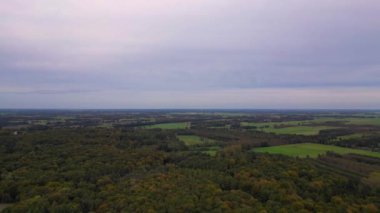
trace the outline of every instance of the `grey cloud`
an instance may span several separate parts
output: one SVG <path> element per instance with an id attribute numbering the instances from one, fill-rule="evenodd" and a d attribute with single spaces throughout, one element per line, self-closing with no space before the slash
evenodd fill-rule
<path id="1" fill-rule="evenodd" d="M 294 0 L 278 1 L 268 1 L 264 0 L 250 1 L 241 0 L 235 1 L 200 1 L 185 2 L 176 0 L 150 1 L 103 1 L 97 0 L 73 1 L 43 0 L 27 1 L 0 1 L 0 83 L 3 87 L 22 88 L 36 95 L 58 94 L 62 93 L 83 95 L 83 90 L 98 93 L 114 90 L 142 92 L 170 90 L 188 92 L 264 88 L 268 89 L 281 88 L 297 88 L 301 91 L 310 88 L 329 88 L 370 87 L 376 89 L 380 86 L 380 18 L 379 16 L 380 4 L 377 0 L 369 0 L 364 3 L 358 0 L 334 1 L 329 0 L 313 1 Z M 119 93 L 113 93 L 112 99 L 120 99 Z M 77 99 L 69 101 L 74 106 Z"/>

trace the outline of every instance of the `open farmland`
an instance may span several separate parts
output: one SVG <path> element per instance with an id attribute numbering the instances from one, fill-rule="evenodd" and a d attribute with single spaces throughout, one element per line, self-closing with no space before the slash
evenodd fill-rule
<path id="1" fill-rule="evenodd" d="M 347 125 L 365 125 L 376 126 L 380 126 L 380 118 L 372 115 L 372 117 L 356 117 L 356 116 L 344 118 L 323 117 L 317 118 L 311 121 L 310 123 L 317 124 L 329 122 L 340 122 Z"/>
<path id="2" fill-rule="evenodd" d="M 277 126 L 295 126 L 311 124 L 312 120 L 307 120 L 303 121 L 294 121 L 276 122 L 241 122 L 241 126 L 255 126 L 258 128 L 273 128 Z"/>
<path id="3" fill-rule="evenodd" d="M 335 129 L 339 127 L 329 126 L 304 126 L 301 124 L 305 124 L 299 121 L 292 121 L 290 122 L 285 122 L 282 124 L 284 127 L 280 126 L 281 123 L 243 123 L 242 126 L 257 126 L 258 130 L 270 133 L 281 134 L 286 134 L 305 135 L 318 135 L 321 130 L 331 129 Z"/>
<path id="4" fill-rule="evenodd" d="M 336 140 L 346 140 L 355 139 L 359 139 L 364 137 L 368 135 L 361 133 L 353 133 L 355 134 L 351 134 L 338 137 L 337 138 Z"/>
<path id="5" fill-rule="evenodd" d="M 326 117 L 319 117 L 314 119 L 308 120 L 296 120 L 292 121 L 274 122 L 241 122 L 241 126 L 255 126 L 259 128 L 268 128 L 272 127 L 272 128 L 276 127 L 287 126 L 303 126 L 318 125 L 322 125 L 329 122 L 348 122 L 348 120 L 340 118 Z"/>
<path id="6" fill-rule="evenodd" d="M 166 123 L 150 125 L 144 126 L 144 128 L 151 129 L 181 129 L 185 129 L 190 128 L 190 123 L 188 122 L 180 122 L 178 123 Z"/>
<path id="7" fill-rule="evenodd" d="M 220 149 L 220 147 L 218 146 L 212 145 L 216 143 L 216 141 L 211 139 L 198 136 L 194 135 L 178 135 L 177 137 L 179 140 L 184 142 L 186 146 L 191 147 L 192 147 L 191 151 L 200 152 L 206 154 L 207 154 L 210 156 L 214 157 Z M 200 145 L 199 147 L 196 145 Z"/>
<path id="8" fill-rule="evenodd" d="M 269 133 L 282 134 L 308 135 L 318 135 L 321 130 L 333 129 L 344 128 L 348 128 L 353 125 L 356 126 L 369 126 L 377 129 L 380 124 L 380 118 L 374 116 L 372 117 L 344 117 L 346 118 L 338 117 L 317 117 L 311 120 L 288 121 L 278 122 L 242 122 L 239 124 L 243 127 L 256 127 L 256 131 L 257 130 Z M 350 136 L 346 136 L 349 137 L 360 138 L 362 134 L 353 134 Z M 342 137 L 346 140 L 348 138 Z"/>
<path id="9" fill-rule="evenodd" d="M 203 147 L 196 147 L 191 151 L 203 153 L 208 155 L 212 157 L 215 157 L 218 152 L 221 148 L 218 146 L 207 146 Z"/>
<path id="10" fill-rule="evenodd" d="M 329 151 L 331 151 L 340 154 L 346 154 L 350 153 L 362 155 L 367 156 L 380 158 L 380 152 L 374 152 L 363 150 L 348 148 L 329 145 L 318 144 L 306 143 L 299 144 L 295 144 L 266 147 L 256 148 L 252 151 L 262 153 L 277 154 L 281 154 L 290 156 L 295 157 L 317 157 L 318 155 L 322 155 Z"/>
<path id="11" fill-rule="evenodd" d="M 271 133 L 280 134 L 286 134 L 305 135 L 318 135 L 321 130 L 331 129 L 335 129 L 337 127 L 323 126 L 297 126 L 293 127 L 277 128 L 264 128 L 263 131 Z"/>
<path id="12" fill-rule="evenodd" d="M 207 147 L 207 149 L 203 151 L 202 152 L 209 155 L 213 157 L 215 157 L 217 153 L 220 149 L 220 147 L 218 146 L 210 146 L 212 147 Z"/>
<path id="13" fill-rule="evenodd" d="M 347 121 L 348 124 L 357 125 L 367 125 L 380 126 L 380 118 L 348 118 Z"/>

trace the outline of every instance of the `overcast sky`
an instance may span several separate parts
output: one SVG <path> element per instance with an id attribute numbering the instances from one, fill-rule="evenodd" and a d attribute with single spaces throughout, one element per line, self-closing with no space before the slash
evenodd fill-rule
<path id="1" fill-rule="evenodd" d="M 369 108 L 380 108 L 380 0 L 312 0 L 193 0 L 189 1 L 177 0 L 79 0 L 0 0 L 0 108 Z"/>

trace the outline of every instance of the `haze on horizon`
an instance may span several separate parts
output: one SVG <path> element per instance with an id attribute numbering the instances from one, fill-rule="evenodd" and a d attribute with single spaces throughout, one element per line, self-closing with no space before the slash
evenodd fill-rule
<path id="1" fill-rule="evenodd" d="M 294 0 L 275 1 L 261 0 L 244 1 L 208 0 L 181 1 L 175 0 L 147 1 L 99 0 L 33 0 L 29 1 L 15 0 L 0 0 L 0 108 L 241 108 L 299 108 L 380 109 L 380 0 L 347 0 L 343 1 L 325 0 L 316 1 Z"/>

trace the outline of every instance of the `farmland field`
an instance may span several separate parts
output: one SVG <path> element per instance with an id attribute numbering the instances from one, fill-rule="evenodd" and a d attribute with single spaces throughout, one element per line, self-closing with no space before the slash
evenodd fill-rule
<path id="1" fill-rule="evenodd" d="M 194 151 L 203 153 L 208 155 L 212 157 L 215 157 L 217 153 L 220 149 L 220 147 L 218 146 L 210 146 L 206 147 L 196 147 L 194 150 Z"/>
<path id="2" fill-rule="evenodd" d="M 319 118 L 315 120 L 292 121 L 282 122 L 266 122 L 262 123 L 248 122 L 241 122 L 241 126 L 256 126 L 258 130 L 270 133 L 281 134 L 285 134 L 306 135 L 318 135 L 321 130 L 330 129 L 335 129 L 339 127 L 329 126 L 324 126 L 323 123 L 331 121 L 343 121 L 341 120 L 336 120 L 329 118 Z M 317 124 L 322 124 L 318 126 L 312 126 Z"/>
<path id="3" fill-rule="evenodd" d="M 323 126 L 296 126 L 294 127 L 276 128 L 269 128 L 263 129 L 263 131 L 272 133 L 281 134 L 286 134 L 305 135 L 318 135 L 321 130 L 330 129 L 335 129 L 335 127 Z"/>
<path id="4" fill-rule="evenodd" d="M 277 122 L 241 122 L 241 126 L 255 126 L 259 128 L 267 128 L 272 127 L 272 128 L 279 125 L 294 126 L 302 125 L 311 124 L 312 120 L 305 120 L 303 121 L 295 121 Z"/>
<path id="5" fill-rule="evenodd" d="M 324 154 L 328 151 L 332 151 L 341 154 L 346 154 L 351 153 L 368 156 L 380 158 L 380 152 L 374 152 L 363 150 L 348 148 L 329 145 L 316 144 L 308 143 L 302 143 L 300 144 L 282 145 L 278 146 L 266 147 L 256 148 L 252 151 L 257 152 L 275 154 L 281 154 L 296 157 L 304 157 L 308 156 L 312 157 L 316 157 L 320 154 Z"/>
<path id="6" fill-rule="evenodd" d="M 340 118 L 324 117 L 320 117 L 312 120 L 289 121 L 281 122 L 241 122 L 241 126 L 255 126 L 259 128 L 268 128 L 278 126 L 301 126 L 314 125 L 318 125 L 318 124 L 322 125 L 327 122 L 341 122 L 342 124 L 361 125 L 369 125 L 380 126 L 380 117 L 362 118 L 353 117 L 351 118 Z"/>
<path id="7" fill-rule="evenodd" d="M 320 117 L 312 120 L 302 120 L 296 121 L 298 120 L 293 121 L 277 122 L 241 122 L 241 126 L 256 126 L 259 128 L 271 127 L 280 126 L 304 126 L 311 125 L 322 124 L 328 122 L 346 122 L 348 121 L 343 119 L 337 118 L 324 117 Z"/>
<path id="8" fill-rule="evenodd" d="M 217 155 L 216 154 L 220 149 L 220 147 L 218 146 L 210 146 L 212 147 L 207 147 L 207 150 L 203 151 L 202 152 L 209 155 L 213 157 Z"/>
<path id="9" fill-rule="evenodd" d="M 353 133 L 355 134 L 351 134 L 337 137 L 337 140 L 346 140 L 355 139 L 359 139 L 366 136 L 366 134 L 360 133 Z"/>
<path id="10" fill-rule="evenodd" d="M 293 126 L 281 128 L 276 128 L 272 125 L 266 126 L 265 127 L 262 123 L 260 127 L 259 125 L 259 130 L 270 133 L 281 134 L 286 134 L 305 135 L 318 135 L 321 130 L 330 129 L 335 129 L 339 127 L 327 126 Z"/>
<path id="11" fill-rule="evenodd" d="M 144 126 L 144 128 L 151 129 L 159 128 L 162 129 L 186 129 L 190 127 L 190 123 L 188 122 L 181 122 L 177 123 L 166 123 L 150 125 Z"/>
<path id="12" fill-rule="evenodd" d="M 380 118 L 378 117 L 368 117 L 364 118 L 358 117 L 340 118 L 320 117 L 322 118 L 316 118 L 316 119 L 312 121 L 312 123 L 316 123 L 335 122 L 343 122 L 344 124 L 355 125 L 367 125 L 380 126 Z"/>
<path id="13" fill-rule="evenodd" d="M 347 118 L 348 124 L 359 125 L 369 125 L 380 126 L 380 118 L 349 118 L 348 120 Z"/>
<path id="14" fill-rule="evenodd" d="M 341 128 L 348 125 L 374 126 L 380 126 L 380 118 L 376 117 L 370 118 L 359 118 L 355 117 L 349 118 L 338 118 L 324 117 L 320 117 L 312 120 L 291 121 L 281 122 L 241 122 L 240 126 L 256 126 L 258 130 L 270 133 L 283 134 L 309 135 L 318 135 L 321 130 Z M 360 138 L 361 136 L 357 134 L 346 137 Z M 336 122 L 339 123 L 335 125 L 331 125 L 331 122 Z M 344 140 L 349 138 L 343 137 Z"/>

